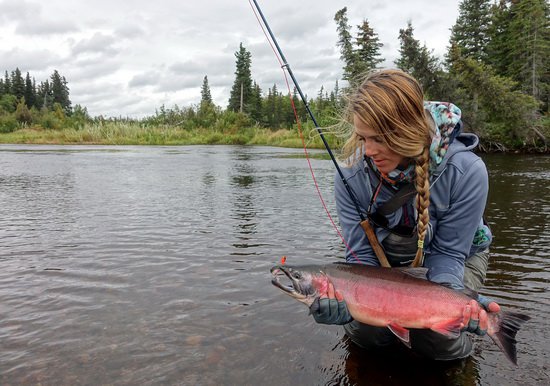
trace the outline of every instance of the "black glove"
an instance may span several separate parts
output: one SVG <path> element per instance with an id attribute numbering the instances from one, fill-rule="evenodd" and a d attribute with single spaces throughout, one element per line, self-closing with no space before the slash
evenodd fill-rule
<path id="1" fill-rule="evenodd" d="M 322 324 L 329 324 L 342 325 L 350 322 L 354 319 L 349 312 L 347 307 L 345 301 L 339 301 L 335 298 L 316 298 L 310 307 L 310 312 L 313 316 L 316 322 Z"/>

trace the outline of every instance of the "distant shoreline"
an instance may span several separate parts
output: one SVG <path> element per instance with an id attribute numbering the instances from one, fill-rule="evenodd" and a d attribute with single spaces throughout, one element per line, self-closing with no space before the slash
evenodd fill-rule
<path id="1" fill-rule="evenodd" d="M 220 131 L 205 129 L 186 130 L 182 128 L 169 126 L 161 127 L 143 127 L 126 124 L 109 124 L 107 125 L 94 125 L 86 126 L 80 129 L 66 129 L 56 130 L 37 128 L 27 128 L 8 133 L 0 133 L 0 144 L 72 145 L 147 145 L 156 146 L 217 145 L 240 145 L 269 146 L 293 148 L 303 148 L 302 140 L 296 129 L 283 129 L 273 130 L 255 127 L 240 129 L 231 129 Z M 515 148 L 509 148 L 493 141 L 485 141 L 481 138 L 480 145 L 476 150 L 477 153 L 534 154 L 550 154 L 550 147 L 524 144 Z M 315 129 L 303 129 L 307 149 L 324 149 L 324 145 Z M 337 150 L 341 148 L 342 140 L 329 133 L 324 133 L 332 149 Z"/>

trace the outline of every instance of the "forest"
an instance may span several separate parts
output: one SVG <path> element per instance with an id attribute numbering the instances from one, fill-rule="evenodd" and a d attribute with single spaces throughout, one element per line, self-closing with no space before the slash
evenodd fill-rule
<path id="1" fill-rule="evenodd" d="M 463 119 L 465 130 L 476 133 L 480 137 L 481 151 L 547 151 L 550 134 L 549 100 L 550 96 L 550 40 L 549 7 L 546 0 L 463 0 L 459 6 L 459 16 L 452 28 L 445 58 L 437 58 L 431 49 L 415 38 L 412 20 L 399 30 L 399 54 L 393 65 L 411 74 L 421 83 L 428 100 L 452 101 L 464 111 Z M 254 79 L 252 72 L 252 55 L 241 42 L 235 54 L 235 76 L 227 106 L 218 106 L 213 102 L 207 74 L 202 80 L 200 104 L 188 106 L 157 107 L 152 115 L 138 120 L 118 117 L 91 117 L 84 106 L 72 106 L 67 80 L 56 69 L 48 79 L 37 84 L 28 72 L 23 76 L 19 68 L 5 72 L 0 81 L 0 142 L 62 142 L 159 144 L 224 143 L 247 143 L 292 146 L 297 143 L 288 139 L 296 136 L 296 120 L 291 104 L 296 105 L 298 117 L 306 132 L 313 132 L 313 125 L 296 91 L 279 90 L 276 84 L 264 91 Z M 365 17 L 360 25 L 351 27 L 345 6 L 334 14 L 335 29 L 341 56 L 343 77 L 330 89 L 320 88 L 315 96 L 305 97 L 320 126 L 328 128 L 339 121 L 347 92 L 366 73 L 381 67 L 385 60 L 381 55 L 382 44 L 376 32 Z M 330 136 L 330 141 L 338 143 L 339 138 Z M 314 140 L 314 146 L 321 144 Z"/>

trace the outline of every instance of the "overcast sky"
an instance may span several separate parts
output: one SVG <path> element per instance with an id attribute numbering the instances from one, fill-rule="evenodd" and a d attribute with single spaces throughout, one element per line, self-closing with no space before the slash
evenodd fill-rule
<path id="1" fill-rule="evenodd" d="M 200 102 L 200 88 L 204 75 L 208 76 L 213 98 L 217 104 L 226 107 L 235 71 L 235 54 L 241 41 L 252 55 L 252 75 L 264 92 L 276 82 L 280 88 L 283 84 L 282 72 L 256 20 L 248 0 L 146 0 L 110 1 L 56 0 L 0 0 L 0 70 L 10 72 L 18 67 L 24 75 L 29 72 L 38 83 L 48 78 L 56 68 L 67 79 L 72 103 L 87 107 L 91 115 L 142 117 L 152 115 L 161 104 L 184 106 Z M 412 21 L 416 38 L 442 57 L 447 47 L 451 28 L 457 19 L 459 0 L 441 1 L 435 8 L 433 0 L 257 0 L 267 19 L 304 92 L 312 96 L 323 86 L 331 91 L 342 72 L 334 15 L 340 9 L 347 5 L 349 19 L 355 36 L 356 27 L 366 17 L 384 45 L 381 51 L 387 66 L 392 66 L 399 49 L 398 30 L 405 27 L 408 19 Z"/>

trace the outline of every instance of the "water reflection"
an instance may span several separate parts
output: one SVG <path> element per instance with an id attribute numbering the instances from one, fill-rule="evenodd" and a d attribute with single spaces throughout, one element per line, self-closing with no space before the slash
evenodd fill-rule
<path id="1" fill-rule="evenodd" d="M 238 161 L 233 165 L 231 179 L 231 184 L 234 188 L 232 195 L 232 218 L 236 219 L 236 234 L 239 241 L 231 245 L 239 249 L 257 248 L 259 244 L 252 242 L 257 226 L 257 213 L 255 201 L 256 192 L 253 189 L 256 182 L 256 170 L 253 163 L 253 157 L 249 152 L 249 148 L 243 147 L 237 147 L 233 155 L 234 159 Z M 246 255 L 254 252 L 248 251 L 246 252 L 234 252 L 231 254 Z"/>

